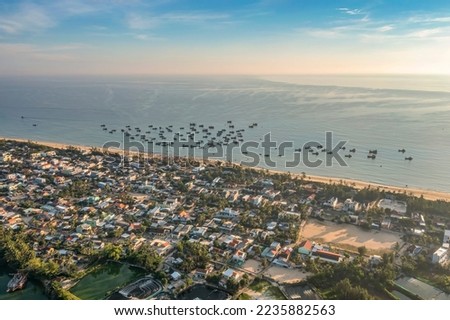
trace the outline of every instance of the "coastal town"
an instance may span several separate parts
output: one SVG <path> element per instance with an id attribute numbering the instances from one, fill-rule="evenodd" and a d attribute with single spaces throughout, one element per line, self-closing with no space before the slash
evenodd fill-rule
<path id="1" fill-rule="evenodd" d="M 0 266 L 12 272 L 11 279 L 26 286 L 25 281 L 37 283 L 49 298 L 62 299 L 442 299 L 450 299 L 450 203 L 443 200 L 429 200 L 402 192 L 389 192 L 379 187 L 357 188 L 346 183 L 313 181 L 305 174 L 297 176 L 243 167 L 223 161 L 200 161 L 181 157 L 169 159 L 159 155 L 122 154 L 93 148 L 56 148 L 32 142 L 0 140 Z M 86 295 L 80 286 L 97 286 L 91 274 L 108 275 L 106 268 L 116 270 L 119 275 L 94 296 Z"/>

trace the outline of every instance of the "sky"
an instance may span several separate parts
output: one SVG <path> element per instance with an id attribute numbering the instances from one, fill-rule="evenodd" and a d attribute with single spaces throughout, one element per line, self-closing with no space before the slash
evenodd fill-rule
<path id="1" fill-rule="evenodd" d="M 256 1 L 234 0 L 153 0 L 102 0 L 8 1 L 0 0 L 0 75 L 40 75 L 185 74 L 190 75 L 213 74 L 260 75 L 285 74 L 450 74 L 450 0 L 419 1 L 409 0 L 336 1 L 320 0 L 260 0 Z"/>

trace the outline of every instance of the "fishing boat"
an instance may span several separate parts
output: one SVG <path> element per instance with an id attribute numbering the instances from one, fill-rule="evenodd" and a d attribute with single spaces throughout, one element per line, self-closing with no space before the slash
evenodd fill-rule
<path id="1" fill-rule="evenodd" d="M 7 287 L 7 292 L 12 292 L 23 289 L 26 283 L 27 279 L 27 275 L 23 273 L 17 272 L 19 273 L 14 274 L 13 278 L 8 282 Z"/>

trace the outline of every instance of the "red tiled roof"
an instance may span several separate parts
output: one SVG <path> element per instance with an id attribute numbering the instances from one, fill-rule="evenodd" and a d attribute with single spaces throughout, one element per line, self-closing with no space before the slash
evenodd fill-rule
<path id="1" fill-rule="evenodd" d="M 310 240 L 306 240 L 304 241 L 300 244 L 300 248 L 304 248 L 310 251 L 312 249 L 313 245 L 311 241 Z"/>
<path id="2" fill-rule="evenodd" d="M 316 253 L 318 256 L 324 258 L 337 261 L 341 258 L 341 255 L 336 253 L 331 252 L 322 250 L 318 250 Z"/>

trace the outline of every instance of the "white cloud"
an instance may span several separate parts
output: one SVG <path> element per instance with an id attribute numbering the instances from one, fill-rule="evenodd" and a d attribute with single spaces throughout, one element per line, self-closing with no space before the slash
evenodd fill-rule
<path id="1" fill-rule="evenodd" d="M 135 38 L 139 40 L 148 40 L 148 35 L 144 34 L 138 34 L 134 36 L 136 37 Z"/>
<path id="2" fill-rule="evenodd" d="M 55 7 L 62 11 L 71 15 L 77 15 L 91 13 L 100 10 L 100 6 L 95 6 L 94 3 L 96 2 L 89 2 L 77 0 L 58 0 L 55 5 Z"/>
<path id="3" fill-rule="evenodd" d="M 7 34 L 19 34 L 25 32 L 31 32 L 46 29 L 52 27 L 56 25 L 56 21 L 51 18 L 46 10 L 41 7 L 31 4 L 23 4 L 16 13 L 9 15 L 0 15 L 0 31 Z"/>
<path id="4" fill-rule="evenodd" d="M 435 17 L 429 16 L 411 16 L 413 17 L 409 17 L 408 20 L 411 23 L 421 23 L 425 24 L 434 23 L 446 23 L 450 22 L 450 16 L 439 16 Z"/>
<path id="5" fill-rule="evenodd" d="M 228 14 L 208 12 L 171 12 L 159 15 L 153 15 L 149 14 L 145 15 L 134 13 L 128 14 L 126 21 L 127 24 L 130 29 L 141 30 L 151 29 L 163 24 L 201 24 L 210 22 L 221 23 L 230 23 L 229 16 Z"/>
<path id="6" fill-rule="evenodd" d="M 318 28 L 304 28 L 295 30 L 302 34 L 307 34 L 307 35 L 315 38 L 319 38 L 330 39 L 335 38 L 341 36 L 341 32 L 338 30 L 334 28 L 328 28 L 330 29 L 322 28 L 324 29 Z"/>
<path id="7" fill-rule="evenodd" d="M 340 7 L 342 8 L 337 8 L 337 10 L 350 15 L 359 15 L 366 14 L 360 9 L 351 9 L 344 7 Z"/>
<path id="8" fill-rule="evenodd" d="M 160 21 L 156 18 L 151 16 L 147 16 L 147 17 L 134 13 L 128 15 L 126 21 L 129 28 L 135 30 L 144 30 L 153 28 L 159 25 Z"/>
<path id="9" fill-rule="evenodd" d="M 433 29 L 428 29 L 418 30 L 407 34 L 408 37 L 417 38 L 427 38 L 440 34 L 443 30 L 440 28 L 431 28 Z"/>
<path id="10" fill-rule="evenodd" d="M 392 30 L 395 28 L 391 25 L 384 25 L 386 26 L 382 26 L 376 29 L 376 31 L 381 32 L 387 32 Z"/>

